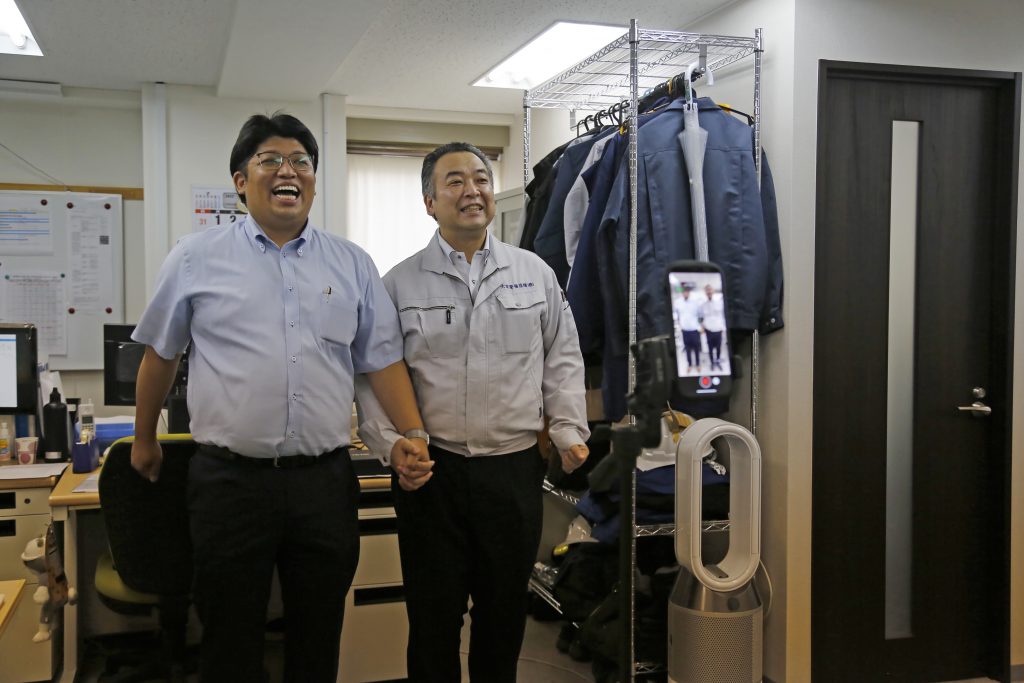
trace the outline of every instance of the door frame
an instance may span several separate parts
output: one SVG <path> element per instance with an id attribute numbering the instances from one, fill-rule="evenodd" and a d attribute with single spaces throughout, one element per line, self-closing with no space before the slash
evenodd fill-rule
<path id="1" fill-rule="evenodd" d="M 1001 445 L 998 458 L 1002 465 L 1002 518 L 992 522 L 999 525 L 996 557 L 992 558 L 992 574 L 985 579 L 994 582 L 995 595 L 1003 596 L 994 615 L 993 633 L 1000 635 L 991 648 L 987 663 L 988 675 L 1007 682 L 1011 681 L 1010 600 L 1011 574 L 1011 491 L 1014 292 L 1016 284 L 1016 248 L 1022 79 L 1020 73 L 820 60 L 818 90 L 818 132 L 816 157 L 815 278 L 816 289 L 824 267 L 822 240 L 818 239 L 827 228 L 825 224 L 824 186 L 831 168 L 825 142 L 832 133 L 827 110 L 831 80 L 839 78 L 911 83 L 988 85 L 997 88 L 1006 102 L 1004 112 L 997 123 L 1013 131 L 998 148 L 999 167 L 1008 169 L 996 191 L 994 244 L 1007 246 L 1003 262 L 993 262 L 994 278 L 1005 277 L 1007 284 L 1005 298 L 993 302 L 993 311 L 1004 310 L 994 318 L 1006 326 L 993 326 L 993 332 L 1001 338 L 999 345 L 1005 349 L 1002 365 L 1005 373 L 992 373 L 993 395 L 1005 396 L 993 418 Z M 827 628 L 816 593 L 832 588 L 814 579 L 816 559 L 820 553 L 834 552 L 842 545 L 856 544 L 859 539 L 845 539 L 830 544 L 826 531 L 815 533 L 817 525 L 812 521 L 811 663 L 814 672 L 815 642 L 822 640 L 822 629 Z M 815 455 L 820 451 L 815 438 L 812 453 L 812 520 L 821 520 L 829 493 L 823 489 L 823 460 Z M 816 399 L 819 395 L 818 373 L 814 373 Z"/>

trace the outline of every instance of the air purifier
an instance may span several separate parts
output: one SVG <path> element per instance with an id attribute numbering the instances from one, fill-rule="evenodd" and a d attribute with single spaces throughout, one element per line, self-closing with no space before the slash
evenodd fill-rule
<path id="1" fill-rule="evenodd" d="M 713 417 L 696 421 L 683 432 L 676 453 L 676 522 L 675 553 L 681 568 L 668 605 L 668 678 L 671 683 L 758 683 L 763 679 L 762 652 L 763 614 L 761 601 L 753 581 L 760 559 L 760 449 L 752 434 L 741 426 Z M 714 451 L 728 467 L 730 478 L 729 546 L 720 562 L 705 564 L 702 558 L 702 466 L 704 458 Z"/>

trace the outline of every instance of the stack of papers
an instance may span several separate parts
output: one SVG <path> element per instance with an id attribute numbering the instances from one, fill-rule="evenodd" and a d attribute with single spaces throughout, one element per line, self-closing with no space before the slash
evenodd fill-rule
<path id="1" fill-rule="evenodd" d="M 18 480 L 42 478 L 53 476 L 60 476 L 69 464 L 64 462 L 51 464 L 50 463 L 27 465 L 15 465 L 0 467 L 0 480 Z"/>

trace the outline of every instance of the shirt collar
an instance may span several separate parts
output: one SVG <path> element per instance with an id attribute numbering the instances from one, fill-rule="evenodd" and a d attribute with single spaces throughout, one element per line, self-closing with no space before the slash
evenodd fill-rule
<path id="1" fill-rule="evenodd" d="M 247 215 L 242 225 L 243 229 L 247 235 L 255 244 L 260 251 L 265 251 L 268 245 L 272 245 L 277 248 L 275 243 L 269 238 L 251 215 Z M 307 217 L 306 223 L 298 237 L 286 244 L 293 244 L 297 255 L 301 257 L 305 252 L 312 236 L 313 226 Z"/>
<path id="2" fill-rule="evenodd" d="M 447 258 L 453 263 L 456 261 L 458 252 L 442 236 L 438 228 L 436 234 L 437 241 Z M 487 231 L 484 244 L 481 249 L 476 252 L 476 256 L 482 254 L 486 260 L 491 252 L 491 236 L 489 231 Z"/>

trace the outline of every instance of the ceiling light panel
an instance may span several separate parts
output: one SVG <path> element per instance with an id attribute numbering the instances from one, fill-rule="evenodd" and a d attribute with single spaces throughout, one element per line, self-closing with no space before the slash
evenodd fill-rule
<path id="1" fill-rule="evenodd" d="M 474 86 L 524 89 L 530 89 L 585 58 L 627 32 L 626 27 L 560 21 L 554 24 L 474 82 Z"/>
<path id="2" fill-rule="evenodd" d="M 40 48 L 14 0 L 0 0 L 0 53 L 8 54 L 42 56 L 43 54 Z"/>

